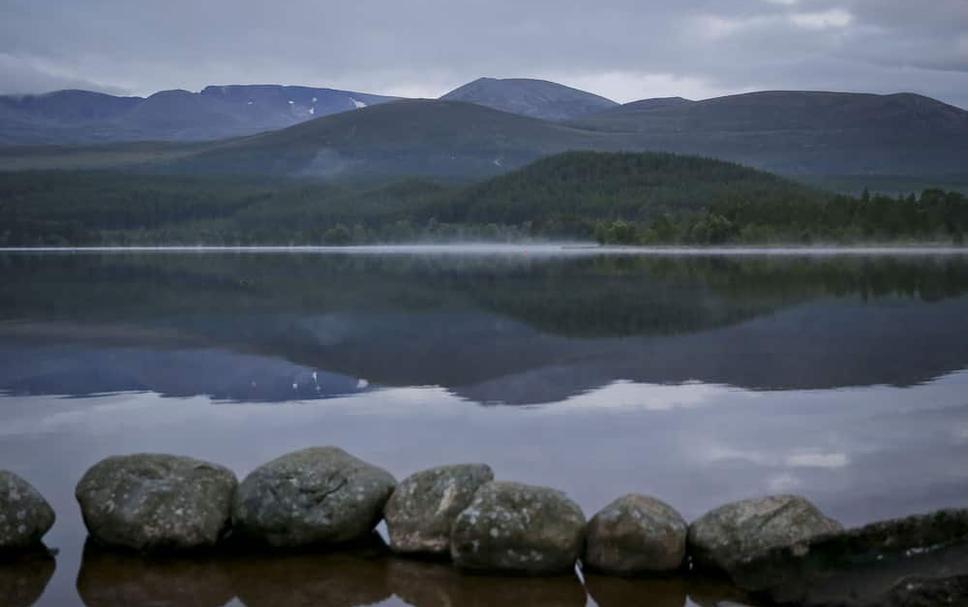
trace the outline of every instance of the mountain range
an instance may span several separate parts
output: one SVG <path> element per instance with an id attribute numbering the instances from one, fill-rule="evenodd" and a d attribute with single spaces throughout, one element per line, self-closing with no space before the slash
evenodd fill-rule
<path id="1" fill-rule="evenodd" d="M 209 86 L 197 93 L 181 90 L 162 91 L 147 97 L 121 97 L 81 90 L 64 90 L 41 95 L 0 96 L 0 144 L 94 143 L 147 140 L 190 141 L 218 139 L 245 135 L 282 128 L 319 117 L 391 101 L 394 97 L 322 88 L 270 85 L 232 85 L 228 86 Z"/>
<path id="2" fill-rule="evenodd" d="M 472 179 L 500 174 L 546 156 L 570 150 L 623 151 L 663 151 L 714 157 L 789 175 L 899 175 L 935 179 L 965 173 L 968 166 L 968 111 L 910 92 L 890 95 L 795 91 L 765 91 L 694 101 L 678 97 L 643 100 L 621 105 L 590 93 L 540 80 L 482 78 L 452 91 L 439 100 L 394 98 L 347 91 L 269 85 L 208 87 L 199 92 L 165 91 L 146 98 L 113 96 L 81 91 L 63 91 L 40 96 L 0 97 L 0 144 L 0 169 L 136 167 L 140 170 L 187 173 L 262 174 L 291 177 L 340 178 L 413 175 L 440 178 Z M 57 144 L 68 147 L 13 147 L 27 144 Z"/>

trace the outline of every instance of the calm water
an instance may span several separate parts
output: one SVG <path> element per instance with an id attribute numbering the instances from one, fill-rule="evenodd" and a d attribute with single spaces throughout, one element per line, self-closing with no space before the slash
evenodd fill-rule
<path id="1" fill-rule="evenodd" d="M 968 259 L 959 255 L 614 255 L 523 249 L 440 254 L 417 252 L 0 253 L 0 463 L 32 481 L 54 506 L 59 520 L 45 540 L 60 552 L 54 560 L 0 568 L 0 589 L 17 582 L 24 604 L 60 605 L 183 604 L 191 597 L 193 605 L 602 605 L 709 605 L 738 595 L 709 582 L 615 580 L 606 578 L 505 581 L 457 575 L 448 567 L 365 554 L 153 562 L 84 550 L 84 533 L 72 487 L 87 467 L 109 454 L 144 451 L 172 452 L 214 460 L 243 474 L 278 454 L 312 445 L 337 444 L 399 476 L 442 463 L 485 461 L 501 478 L 556 486 L 580 503 L 588 516 L 620 494 L 634 491 L 657 495 L 691 518 L 729 500 L 775 492 L 801 492 L 847 525 L 968 503 Z"/>

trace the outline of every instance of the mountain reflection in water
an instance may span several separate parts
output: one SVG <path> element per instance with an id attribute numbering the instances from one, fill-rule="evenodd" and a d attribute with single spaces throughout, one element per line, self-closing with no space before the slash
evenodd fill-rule
<path id="1" fill-rule="evenodd" d="M 151 391 L 170 396 L 208 395 L 218 400 L 271 402 L 344 396 L 384 386 L 440 386 L 472 402 L 522 404 L 559 401 L 621 380 L 650 383 L 706 382 L 760 390 L 824 389 L 849 386 L 918 384 L 964 368 L 968 362 L 968 262 L 961 256 L 729 257 L 409 256 L 227 253 L 215 254 L 52 254 L 0 253 L 0 392 L 17 395 L 50 394 L 79 396 L 128 391 Z"/>
<path id="2" fill-rule="evenodd" d="M 274 253 L 0 253 L 0 462 L 33 483 L 57 511 L 58 521 L 45 539 L 58 557 L 0 566 L 0 596 L 15 605 L 413 605 L 710 605 L 744 599 L 726 586 L 696 579 L 630 580 L 595 576 L 539 579 L 461 576 L 446 564 L 392 559 L 378 546 L 362 553 L 146 560 L 89 547 L 72 488 L 87 468 L 105 456 L 144 451 L 183 454 L 226 465 L 240 477 L 284 452 L 333 443 L 401 478 L 430 466 L 467 461 L 487 462 L 499 478 L 556 487 L 574 499 L 589 517 L 616 497 L 633 491 L 661 497 L 690 520 L 729 501 L 771 493 L 801 493 L 846 525 L 966 504 L 968 493 L 968 297 L 968 258 L 959 255 L 851 256 L 667 256 L 534 255 L 524 248 L 513 255 L 454 255 Z"/>

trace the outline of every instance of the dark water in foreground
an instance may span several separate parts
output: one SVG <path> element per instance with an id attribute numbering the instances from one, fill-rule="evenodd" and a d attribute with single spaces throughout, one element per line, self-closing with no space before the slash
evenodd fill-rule
<path id="1" fill-rule="evenodd" d="M 392 560 L 371 554 L 185 560 L 154 563 L 84 550 L 84 530 L 71 492 L 84 470 L 105 455 L 141 451 L 173 452 L 218 461 L 242 475 L 280 453 L 312 445 L 336 444 L 403 477 L 426 466 L 467 461 L 488 461 L 500 478 L 556 486 L 580 503 L 588 516 L 620 494 L 634 491 L 657 495 L 691 518 L 729 500 L 775 492 L 800 492 L 849 526 L 968 502 L 968 256 L 644 256 L 552 255 L 522 249 L 516 253 L 460 255 L 276 253 L 0 253 L 0 464 L 32 481 L 54 506 L 59 518 L 46 543 L 60 552 L 54 560 L 0 568 L 0 590 L 17 581 L 27 604 L 42 593 L 37 604 L 352 605 L 711 605 L 738 595 L 706 581 L 586 579 L 514 580 L 460 576 L 444 565 Z"/>

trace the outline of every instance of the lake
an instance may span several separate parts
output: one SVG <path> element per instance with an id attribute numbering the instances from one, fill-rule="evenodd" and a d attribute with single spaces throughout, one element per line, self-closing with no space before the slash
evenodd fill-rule
<path id="1" fill-rule="evenodd" d="M 72 492 L 87 467 L 107 455 L 147 451 L 189 455 L 225 464 L 241 477 L 260 464 L 293 449 L 335 444 L 402 477 L 444 463 L 487 462 L 499 478 L 552 486 L 575 498 L 589 517 L 620 494 L 649 493 L 675 506 L 688 520 L 728 501 L 771 493 L 801 493 L 847 526 L 968 503 L 968 256 L 949 252 L 900 252 L 612 251 L 547 246 L 444 248 L 0 252 L 0 463 L 33 483 L 54 506 L 59 519 L 45 540 L 57 559 L 0 571 L 0 585 L 17 583 L 27 604 L 123 604 L 266 605 L 627 604 L 634 600 L 677 607 L 742 597 L 716 581 L 587 579 L 507 580 L 456 575 L 447 565 L 389 559 L 375 551 L 341 554 L 148 562 L 84 548 L 85 531 Z"/>

